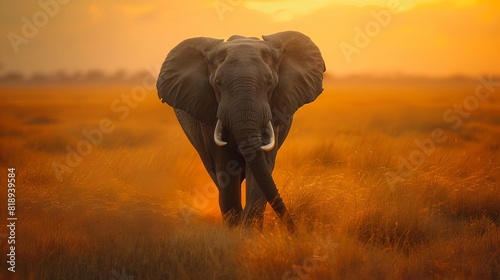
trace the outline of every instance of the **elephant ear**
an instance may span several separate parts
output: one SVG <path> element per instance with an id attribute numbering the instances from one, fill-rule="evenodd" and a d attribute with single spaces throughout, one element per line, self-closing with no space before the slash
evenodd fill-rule
<path id="1" fill-rule="evenodd" d="M 157 83 L 158 94 L 160 99 L 173 107 L 184 111 L 203 122 L 215 126 L 216 122 L 217 103 L 214 91 L 209 81 L 209 66 L 207 58 L 207 54 L 214 50 L 223 40 L 202 37 L 185 40 L 172 49 L 167 56 L 161 68 Z"/>
<path id="2" fill-rule="evenodd" d="M 279 82 L 272 96 L 271 105 L 274 110 L 287 117 L 291 117 L 298 108 L 315 100 L 323 90 L 322 85 L 323 77 L 323 73 L 326 69 L 320 50 L 312 41 L 309 37 L 299 32 L 293 31 L 287 31 L 269 35 L 263 37 L 264 41 L 269 42 L 272 46 L 278 50 L 279 57 L 277 70 L 279 77 Z"/>

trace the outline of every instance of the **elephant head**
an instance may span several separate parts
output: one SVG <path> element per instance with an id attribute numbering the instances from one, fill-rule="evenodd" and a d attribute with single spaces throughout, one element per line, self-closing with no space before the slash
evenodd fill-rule
<path id="1" fill-rule="evenodd" d="M 314 101 L 322 91 L 322 82 L 325 65 L 318 47 L 306 36 L 296 31 L 288 31 L 262 37 L 263 39 L 233 36 L 226 41 L 203 37 L 188 39 L 176 46 L 168 55 L 161 69 L 157 84 L 159 98 L 171 106 L 186 112 L 200 121 L 214 127 L 214 143 L 222 150 L 228 141 L 235 141 L 239 151 L 253 174 L 265 197 L 274 210 L 290 229 L 294 225 L 279 195 L 264 153 L 277 148 L 273 123 L 278 118 L 290 119 L 296 110 L 304 104 Z"/>

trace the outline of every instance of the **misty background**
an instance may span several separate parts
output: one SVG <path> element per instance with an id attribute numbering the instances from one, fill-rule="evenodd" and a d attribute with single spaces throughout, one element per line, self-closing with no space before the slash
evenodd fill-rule
<path id="1" fill-rule="evenodd" d="M 499 54 L 500 38 L 497 33 L 500 28 L 500 3 L 487 0 L 417 0 L 383 1 L 379 0 L 359 1 L 330 0 L 304 1 L 292 0 L 270 1 L 223 0 L 151 1 L 97 1 L 41 0 L 26 2 L 1 1 L 0 8 L 0 82 L 9 83 L 135 81 L 145 74 L 147 68 L 159 68 L 169 50 L 186 38 L 201 36 L 227 38 L 234 34 L 257 37 L 285 30 L 297 30 L 311 37 L 321 50 L 326 62 L 328 74 L 333 77 L 367 76 L 372 77 L 424 77 L 428 78 L 473 77 L 486 74 L 497 76 L 500 72 Z"/>

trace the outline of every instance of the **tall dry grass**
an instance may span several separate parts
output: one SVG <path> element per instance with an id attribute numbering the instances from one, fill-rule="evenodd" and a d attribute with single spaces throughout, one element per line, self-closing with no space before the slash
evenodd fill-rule
<path id="1" fill-rule="evenodd" d="M 298 225 L 300 234 L 290 237 L 273 213 L 268 210 L 263 232 L 239 228 L 229 229 L 222 224 L 213 185 L 168 107 L 160 103 L 153 92 L 123 119 L 109 107 L 115 99 L 131 92 L 131 88 L 54 87 L 38 88 L 2 88 L 0 94 L 0 166 L 4 169 L 15 166 L 17 174 L 17 265 L 15 274 L 7 272 L 6 263 L 2 261 L 0 274 L 3 279 L 415 279 L 430 278 L 453 279 L 497 279 L 500 275 L 500 177 L 498 153 L 500 135 L 499 122 L 500 102 L 494 97 L 484 101 L 456 131 L 442 117 L 442 113 L 474 92 L 474 84 L 366 84 L 344 83 L 328 89 L 314 104 L 306 106 L 296 114 L 292 130 L 278 157 L 274 177 Z M 53 163 L 64 163 L 68 146 L 75 147 L 83 138 L 81 130 L 97 128 L 101 118 L 109 118 L 116 127 L 73 170 L 62 175 L 62 182 L 56 178 Z M 395 181 L 388 180 L 387 174 L 397 174 L 400 157 L 408 159 L 417 148 L 414 140 L 425 141 L 436 127 L 443 129 L 449 138 L 439 145 L 415 168 Z M 0 239 L 5 255 L 7 248 L 6 239 Z M 1 201 L 6 201 L 6 191 L 1 191 Z M 6 171 L 0 173 L 1 180 L 5 182 Z M 6 211 L 0 212 L 5 221 Z"/>

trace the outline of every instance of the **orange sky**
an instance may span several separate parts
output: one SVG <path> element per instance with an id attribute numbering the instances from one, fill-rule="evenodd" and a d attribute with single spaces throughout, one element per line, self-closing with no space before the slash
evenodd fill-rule
<path id="1" fill-rule="evenodd" d="M 500 74 L 500 4 L 492 0 L 368 0 L 361 1 L 333 0 L 300 1 L 296 0 L 263 1 L 259 0 L 238 0 L 108 1 L 41 0 L 39 1 L 0 1 L 1 34 L 0 49 L 0 74 L 14 70 L 27 73 L 102 69 L 111 72 L 121 69 L 132 71 L 159 66 L 170 49 L 183 39 L 196 36 L 226 38 L 233 34 L 256 36 L 287 30 L 298 30 L 310 36 L 321 49 L 327 65 L 328 71 L 336 75 L 361 74 L 383 75 L 400 73 L 433 76 L 495 74 Z M 33 23 L 35 18 L 35 30 L 24 27 L 27 21 Z M 46 13 L 40 3 L 51 3 Z M 375 14 L 386 16 L 384 20 L 376 21 Z"/>

